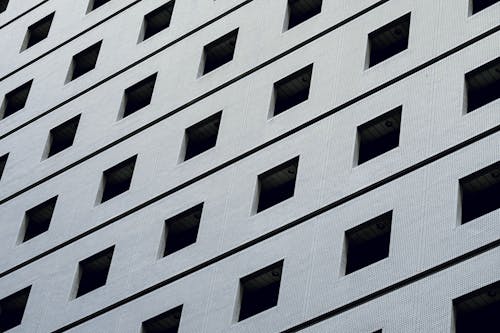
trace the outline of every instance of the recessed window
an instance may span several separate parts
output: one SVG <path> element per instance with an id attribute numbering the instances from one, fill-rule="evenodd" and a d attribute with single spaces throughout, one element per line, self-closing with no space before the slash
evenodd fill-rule
<path id="1" fill-rule="evenodd" d="M 124 106 L 122 116 L 124 118 L 149 105 L 151 102 L 157 76 L 157 72 L 143 80 L 126 89 L 124 93 Z"/>
<path id="2" fill-rule="evenodd" d="M 500 161 L 492 165 L 470 175 L 460 180 L 461 196 L 461 223 L 464 224 L 500 208 Z"/>
<path id="3" fill-rule="evenodd" d="M 90 0 L 88 9 L 87 13 L 88 12 L 92 11 L 98 8 L 111 1 L 112 0 Z"/>
<path id="4" fill-rule="evenodd" d="M 30 294 L 31 286 L 29 286 L 15 293 L 0 300 L 0 332 L 4 332 L 13 328 L 20 325 L 22 321 L 28 299 Z"/>
<path id="5" fill-rule="evenodd" d="M 313 65 L 312 64 L 274 83 L 274 91 L 273 100 L 274 102 L 272 110 L 272 116 L 275 116 L 307 100 L 309 96 Z"/>
<path id="6" fill-rule="evenodd" d="M 2 13 L 7 9 L 9 2 L 9 0 L 0 0 L 0 13 Z"/>
<path id="7" fill-rule="evenodd" d="M 453 301 L 455 325 L 455 333 L 474 333 L 478 332 L 487 333 L 491 333 L 498 332 L 498 315 L 500 312 L 500 281 L 480 289 L 458 298 Z"/>
<path id="8" fill-rule="evenodd" d="M 472 8 L 472 14 L 474 14 L 483 10 L 499 2 L 499 0 L 471 0 Z"/>
<path id="9" fill-rule="evenodd" d="M 181 305 L 143 322 L 142 325 L 142 333 L 177 333 L 179 329 L 181 315 L 182 313 L 182 305 Z"/>
<path id="10" fill-rule="evenodd" d="M 137 157 L 136 155 L 103 172 L 103 177 L 102 192 L 101 203 L 109 200 L 129 190 L 131 183 Z"/>
<path id="11" fill-rule="evenodd" d="M 26 211 L 23 225 L 22 238 L 22 242 L 25 242 L 45 232 L 49 229 L 50 224 L 56 204 L 57 196 L 56 196 Z"/>
<path id="12" fill-rule="evenodd" d="M 359 165 L 365 162 L 383 154 L 399 146 L 400 128 L 402 107 L 397 108 L 378 117 L 362 125 L 357 128 L 358 152 L 357 164 Z"/>
<path id="13" fill-rule="evenodd" d="M 19 87 L 8 93 L 5 96 L 0 115 L 0 119 L 3 119 L 19 111 L 25 107 L 32 84 L 33 80 L 29 80 L 31 81 L 27 82 Z"/>
<path id="14" fill-rule="evenodd" d="M 143 29 L 143 35 L 141 40 L 145 40 L 155 35 L 165 29 L 169 27 L 174 7 L 175 1 L 169 1 L 169 2 L 144 16 Z"/>
<path id="15" fill-rule="evenodd" d="M 467 93 L 467 112 L 471 112 L 500 98 L 500 57 L 466 74 L 465 77 Z"/>
<path id="16" fill-rule="evenodd" d="M 237 37 L 238 29 L 237 29 L 225 35 L 210 43 L 204 47 L 203 55 L 202 68 L 203 68 L 202 73 L 204 75 L 229 62 L 233 59 Z"/>
<path id="17" fill-rule="evenodd" d="M 47 38 L 55 13 L 52 13 L 39 21 L 28 27 L 25 39 L 21 50 L 27 49 Z"/>
<path id="18" fill-rule="evenodd" d="M 222 112 L 219 112 L 198 123 L 193 125 L 185 130 L 185 153 L 184 160 L 187 160 L 204 152 L 216 146 Z"/>
<path id="19" fill-rule="evenodd" d="M 87 73 L 95 68 L 100 50 L 102 42 L 101 41 L 80 52 L 73 57 L 71 67 L 70 65 L 69 77 L 68 82 L 76 79 Z"/>
<path id="20" fill-rule="evenodd" d="M 262 211 L 290 198 L 294 195 L 297 171 L 298 169 L 299 157 L 297 157 L 280 165 L 258 176 L 258 199 L 257 212 Z"/>
<path id="21" fill-rule="evenodd" d="M 345 232 L 346 261 L 345 270 L 346 275 L 368 266 L 389 256 L 389 251 L 392 215 L 391 211 L 368 221 Z"/>
<path id="22" fill-rule="evenodd" d="M 114 250 L 114 246 L 113 246 L 90 257 L 81 261 L 78 268 L 78 287 L 76 297 L 79 297 L 105 285 L 106 283 L 111 263 Z"/>
<path id="23" fill-rule="evenodd" d="M 48 150 L 46 154 L 47 157 L 50 157 L 72 146 L 74 141 L 80 119 L 80 115 L 79 115 L 65 122 L 50 130 L 47 145 Z"/>
<path id="24" fill-rule="evenodd" d="M 8 153 L 1 156 L 0 157 L 0 180 L 2 179 L 3 173 L 4 170 L 8 159 L 8 155 L 9 155 Z"/>
<path id="25" fill-rule="evenodd" d="M 241 321 L 271 308 L 277 305 L 278 301 L 283 264 L 283 260 L 279 262 L 266 267 L 258 271 L 240 279 L 240 307 L 238 321 Z"/>
<path id="26" fill-rule="evenodd" d="M 322 0 L 288 0 L 287 27 L 287 29 L 290 29 L 320 13 L 322 5 Z"/>
<path id="27" fill-rule="evenodd" d="M 163 252 L 163 256 L 166 256 L 182 249 L 196 242 L 203 207 L 203 203 L 196 206 L 173 217 L 165 221 L 165 247 Z"/>
<path id="28" fill-rule="evenodd" d="M 368 68 L 376 65 L 407 49 L 408 45 L 411 13 L 404 16 L 370 33 L 368 37 L 369 47 Z"/>

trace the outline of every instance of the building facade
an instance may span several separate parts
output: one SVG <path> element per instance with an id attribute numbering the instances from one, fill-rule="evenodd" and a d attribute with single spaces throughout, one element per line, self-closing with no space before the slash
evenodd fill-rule
<path id="1" fill-rule="evenodd" d="M 317 332 L 367 333 L 434 332 L 499 332 L 500 289 L 500 2 L 491 0 L 0 0 L 0 99 L 0 332 L 124 332 L 128 333 Z"/>

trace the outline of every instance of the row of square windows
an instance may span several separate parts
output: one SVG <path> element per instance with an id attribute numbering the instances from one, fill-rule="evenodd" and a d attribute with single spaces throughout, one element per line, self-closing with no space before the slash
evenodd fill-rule
<path id="1" fill-rule="evenodd" d="M 392 211 L 389 211 L 345 232 L 344 274 L 348 275 L 384 259 L 388 258 L 392 219 Z M 275 307 L 278 303 L 284 260 L 281 260 L 244 277 L 240 278 L 236 316 L 234 320 L 241 321 Z M 455 333 L 492 332 L 492 327 L 496 327 L 497 315 L 500 310 L 500 281 L 453 300 L 455 315 Z M 77 298 L 106 285 L 115 246 L 110 247 L 79 262 L 75 284 L 72 290 L 71 298 Z M 200 204 L 166 221 L 167 226 L 165 243 L 162 252 L 164 257 L 196 242 L 198 226 L 202 215 L 203 204 Z M 21 324 L 31 287 L 29 286 L 0 300 L 0 331 L 5 331 Z M 142 322 L 142 333 L 179 332 L 182 305 Z M 463 182 L 472 188 L 478 177 L 488 177 L 482 172 L 474 178 Z M 500 183 L 497 178 L 495 193 L 490 193 L 499 198 Z M 495 172 L 500 173 L 500 161 Z M 478 197 L 470 200 L 479 201 Z M 375 333 L 382 333 L 381 329 Z"/>
<path id="2" fill-rule="evenodd" d="M 409 37 L 411 15 L 407 14 L 370 33 L 368 39 L 367 67 L 374 66 L 407 49 Z M 200 66 L 200 74 L 204 75 L 231 61 L 235 51 L 238 29 L 236 29 L 204 46 L 202 60 Z M 101 47 L 103 41 L 99 41 L 86 49 L 73 56 L 66 80 L 71 81 L 87 73 L 95 68 Z M 141 40 L 149 38 L 163 30 L 169 26 L 174 6 L 173 0 L 144 16 L 143 28 L 141 34 Z M 317 14 L 321 11 L 321 1 L 300 0 L 291 1 L 287 2 L 289 8 L 287 18 L 289 28 L 298 24 Z M 25 107 L 33 79 L 6 94 L 0 110 L 0 119 L 8 117 Z M 53 13 L 29 27 L 22 48 L 33 46 L 47 37 L 54 15 Z M 135 89 L 136 106 L 132 106 L 130 110 L 126 110 L 124 116 L 147 103 L 151 97 L 147 93 L 142 97 L 139 89 Z M 283 87 L 281 94 L 286 95 L 293 86 L 289 85 L 288 90 Z M 149 85 L 154 85 L 154 81 L 150 80 Z M 487 3 L 491 5 L 498 0 Z M 308 91 L 300 90 L 306 95 Z"/>

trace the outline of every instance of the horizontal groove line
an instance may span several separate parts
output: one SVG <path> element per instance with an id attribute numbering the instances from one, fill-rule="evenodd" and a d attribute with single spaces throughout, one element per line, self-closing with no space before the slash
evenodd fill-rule
<path id="1" fill-rule="evenodd" d="M 73 41 L 85 34 L 89 32 L 95 28 L 108 21 L 132 7 L 137 4 L 144 0 L 137 0 L 122 8 L 116 12 L 98 22 L 93 25 L 82 31 L 65 41 L 24 64 L 10 72 L 0 78 L 0 82 L 3 81 L 36 62 Z"/>
<path id="2" fill-rule="evenodd" d="M 199 271 L 253 246 L 269 239 L 302 224 L 326 212 L 342 205 L 346 203 L 393 181 L 411 173 L 434 162 L 495 133 L 500 130 L 500 125 L 470 139 L 456 145 L 427 159 L 383 179 L 340 199 L 322 207 L 306 215 L 232 249 L 169 278 L 106 307 L 54 331 L 55 332 L 62 332 L 80 325 L 86 322 L 154 291 L 181 279 L 186 276 Z M 500 241 L 494 242 L 497 247 Z"/>
<path id="3" fill-rule="evenodd" d="M 0 140 L 1 140 L 25 127 L 42 118 L 65 105 L 82 96 L 95 89 L 105 83 L 120 75 L 147 60 L 153 57 L 159 53 L 185 39 L 210 25 L 235 11 L 255 0 L 246 0 L 246 1 L 234 7 L 214 18 L 208 21 L 174 40 L 140 59 L 130 64 L 118 71 L 99 81 L 71 97 L 63 101 L 44 112 L 34 117 L 28 121 L 1 135 L 0 136 Z"/>
<path id="4" fill-rule="evenodd" d="M 0 30 L 11 24 L 24 16 L 28 14 L 49 1 L 50 0 L 45 0 L 18 15 L 0 26 Z"/>
<path id="5" fill-rule="evenodd" d="M 266 142 L 207 171 L 157 196 L 150 199 L 145 202 L 106 221 L 80 234 L 75 236 L 64 242 L 6 270 L 0 273 L 1 278 L 69 245 L 85 237 L 110 225 L 115 222 L 140 210 L 162 199 L 223 169 L 261 150 L 294 134 L 359 101 L 417 72 L 414 70 L 410 70 L 407 75 L 403 74 L 394 79 L 387 82 L 352 100 L 347 102 L 336 108 L 282 134 Z M 496 132 L 500 129 L 500 125 L 476 136 L 469 140 L 464 141 L 465 145 L 475 142 L 474 140 L 478 140 L 483 136 L 487 136 Z M 474 38 L 461 46 L 455 48 L 455 53 L 472 44 L 480 39 Z M 444 58 L 440 56 L 435 61 L 431 60 L 418 67 L 421 70 Z M 5 203 L 9 198 L 1 200 L 0 204 Z M 76 162 L 69 166 L 72 167 L 80 162 Z M 426 160 L 415 165 L 422 165 Z M 484 37 L 490 35 L 485 33 Z M 102 151 L 94 153 L 97 155 Z M 451 53 L 451 51 L 444 53 L 446 54 Z M 62 169 L 59 173 L 63 173 Z"/>
<path id="6" fill-rule="evenodd" d="M 432 275 L 440 272 L 453 266 L 464 262 L 484 253 L 492 250 L 500 246 L 500 240 L 496 240 L 452 259 L 402 280 L 384 288 L 357 299 L 342 306 L 336 308 L 297 325 L 280 332 L 283 333 L 292 333 L 297 332 L 317 324 L 355 308 L 371 301 L 426 278 Z"/>

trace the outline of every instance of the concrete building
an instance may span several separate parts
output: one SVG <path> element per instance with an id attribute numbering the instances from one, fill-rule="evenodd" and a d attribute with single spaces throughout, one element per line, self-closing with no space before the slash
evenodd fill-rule
<path id="1" fill-rule="evenodd" d="M 0 0 L 0 99 L 0 332 L 222 333 L 227 332 L 450 333 L 499 332 L 500 289 L 500 2 L 496 0 Z"/>

